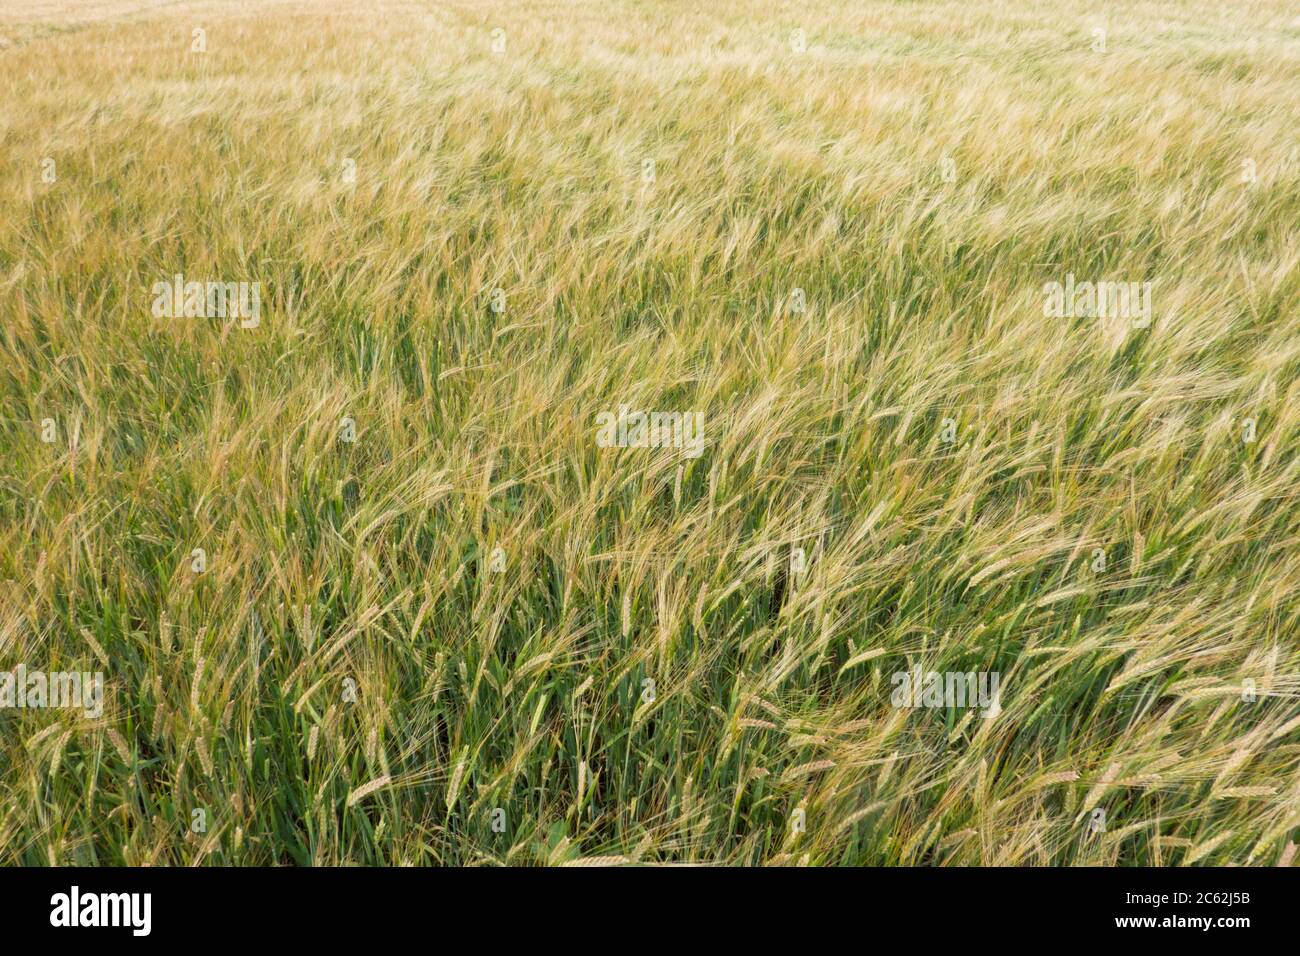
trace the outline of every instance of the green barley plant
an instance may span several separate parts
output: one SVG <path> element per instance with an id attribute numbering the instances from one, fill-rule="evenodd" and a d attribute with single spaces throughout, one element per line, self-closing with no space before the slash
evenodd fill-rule
<path id="1" fill-rule="evenodd" d="M 8 0 L 0 11 L 0 697 L 0 863 L 46 865 L 1117 865 L 1292 864 L 1300 821 L 1300 19 L 1285 0 L 1025 4 L 887 0 L 266 1 Z"/>

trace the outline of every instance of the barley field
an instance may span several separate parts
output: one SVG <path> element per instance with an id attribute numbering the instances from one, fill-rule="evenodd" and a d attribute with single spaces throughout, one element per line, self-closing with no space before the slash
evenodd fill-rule
<path id="1" fill-rule="evenodd" d="M 0 863 L 36 865 L 1292 865 L 1300 816 L 1300 9 L 1284 0 L 1069 3 L 727 0 L 374 0 L 4 0 L 0 23 L 0 669 Z"/>

